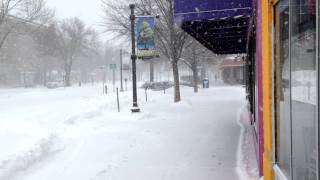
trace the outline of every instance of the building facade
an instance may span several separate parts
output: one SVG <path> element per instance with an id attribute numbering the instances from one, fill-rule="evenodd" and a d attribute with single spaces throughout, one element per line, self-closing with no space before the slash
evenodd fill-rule
<path id="1" fill-rule="evenodd" d="M 257 156 L 259 166 L 260 176 L 267 180 L 319 180 L 319 145 L 319 51 L 319 0 L 239 0 L 213 1 L 205 0 L 189 3 L 182 0 L 175 0 L 175 16 L 178 23 L 186 31 L 207 47 L 217 54 L 246 53 L 245 74 L 245 79 L 247 87 L 248 107 L 252 115 L 252 128 L 256 134 L 258 151 Z M 214 39 L 217 35 L 222 38 Z M 202 30 L 206 28 L 211 31 Z M 193 12 L 193 8 L 198 10 Z M 236 41 L 233 37 L 237 37 Z"/>
<path id="2" fill-rule="evenodd" d="M 262 116 L 264 135 L 263 151 L 264 173 L 265 179 L 285 179 L 302 180 L 306 179 L 319 180 L 319 121 L 318 116 L 319 112 L 318 99 L 319 70 L 318 72 L 319 48 L 318 43 L 319 32 L 318 21 L 319 17 L 317 0 L 280 0 L 266 2 L 260 1 L 261 6 L 257 10 L 261 12 L 261 15 L 257 17 L 261 27 L 257 31 L 257 36 L 262 36 L 261 49 L 257 49 L 264 55 L 256 59 L 262 64 L 261 68 L 263 85 L 261 89 L 263 96 L 261 99 L 263 107 L 263 116 Z"/>

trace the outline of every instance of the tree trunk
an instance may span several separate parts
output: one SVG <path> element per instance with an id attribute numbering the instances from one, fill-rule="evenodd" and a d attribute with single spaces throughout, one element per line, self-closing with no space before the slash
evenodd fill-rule
<path id="1" fill-rule="evenodd" d="M 71 85 L 71 81 L 70 83 L 71 77 L 70 79 L 71 73 L 71 66 L 69 63 L 67 66 L 66 64 L 65 71 L 65 85 L 68 87 L 72 86 Z"/>
<path id="2" fill-rule="evenodd" d="M 202 63 L 201 74 L 201 79 L 202 79 L 206 78 L 206 74 L 207 74 L 206 70 L 206 66 L 205 62 Z"/>
<path id="3" fill-rule="evenodd" d="M 45 69 L 43 72 L 43 76 L 42 74 L 43 78 L 43 85 L 46 86 L 47 84 L 47 72 Z"/>
<path id="4" fill-rule="evenodd" d="M 172 65 L 173 72 L 174 82 L 174 102 L 179 102 L 181 101 L 180 90 L 179 75 L 178 62 L 177 60 L 173 60 Z"/>
<path id="5" fill-rule="evenodd" d="M 197 61 L 194 61 L 192 64 L 193 79 L 193 85 L 195 94 L 196 93 L 198 92 L 198 82 L 199 82 L 198 78 L 199 80 L 198 76 Z"/>
<path id="6" fill-rule="evenodd" d="M 67 71 L 65 77 L 65 85 L 68 87 L 72 86 L 71 85 L 70 80 L 70 76 L 71 72 L 69 71 Z"/>
<path id="7" fill-rule="evenodd" d="M 154 61 L 152 60 L 150 60 L 150 82 L 154 82 Z"/>
<path id="8" fill-rule="evenodd" d="M 27 88 L 26 79 L 26 72 L 24 70 L 23 75 L 23 80 L 24 88 Z"/>

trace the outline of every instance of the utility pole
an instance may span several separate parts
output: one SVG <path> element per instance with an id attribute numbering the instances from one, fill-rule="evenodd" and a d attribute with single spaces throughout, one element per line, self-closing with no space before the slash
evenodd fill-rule
<path id="1" fill-rule="evenodd" d="M 132 48 L 132 53 L 131 57 L 132 61 L 132 74 L 133 92 L 133 106 L 131 109 L 131 110 L 133 113 L 138 112 L 140 112 L 140 108 L 138 107 L 137 98 L 137 92 L 136 75 L 136 60 L 137 58 L 135 50 L 135 18 L 136 18 L 134 10 L 135 9 L 135 5 L 134 4 L 130 4 L 131 13 L 130 17 L 131 23 L 131 30 Z"/>
<path id="2" fill-rule="evenodd" d="M 154 82 L 154 63 L 153 59 L 150 59 L 150 82 Z"/>
<path id="3" fill-rule="evenodd" d="M 120 92 L 121 92 L 125 91 L 123 89 L 123 70 L 122 72 L 123 68 L 123 62 L 122 58 L 123 52 L 121 48 L 120 51 L 120 84 L 121 82 L 120 87 Z"/>
<path id="4" fill-rule="evenodd" d="M 115 91 L 115 83 L 116 79 L 115 76 L 115 72 L 116 68 L 114 66 L 112 70 L 113 72 L 113 91 Z M 114 65 L 115 65 L 115 64 L 114 63 Z"/>

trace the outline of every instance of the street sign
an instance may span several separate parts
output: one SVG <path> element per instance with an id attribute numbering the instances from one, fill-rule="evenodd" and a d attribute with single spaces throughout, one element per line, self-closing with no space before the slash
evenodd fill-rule
<path id="1" fill-rule="evenodd" d="M 109 66 L 111 70 L 115 70 L 117 68 L 116 64 L 110 64 Z"/>

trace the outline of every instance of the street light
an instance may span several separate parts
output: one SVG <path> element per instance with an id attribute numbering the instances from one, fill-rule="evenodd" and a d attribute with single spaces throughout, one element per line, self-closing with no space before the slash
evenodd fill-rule
<path id="1" fill-rule="evenodd" d="M 131 110 L 133 113 L 138 112 L 140 112 L 140 108 L 138 107 L 137 98 L 137 92 L 136 75 L 136 60 L 137 58 L 135 50 L 135 11 L 134 13 L 135 6 L 134 4 L 130 4 L 131 16 L 130 14 L 131 26 L 131 30 L 132 48 L 132 53 L 131 57 L 132 61 L 132 74 L 133 92 L 133 106 L 131 109 Z"/>
<path id="2" fill-rule="evenodd" d="M 129 53 L 128 52 L 121 49 L 120 50 L 120 82 L 121 82 L 120 86 L 121 84 L 120 88 L 120 92 L 123 92 L 124 91 L 123 86 L 123 55 L 126 54 L 131 54 Z"/>

